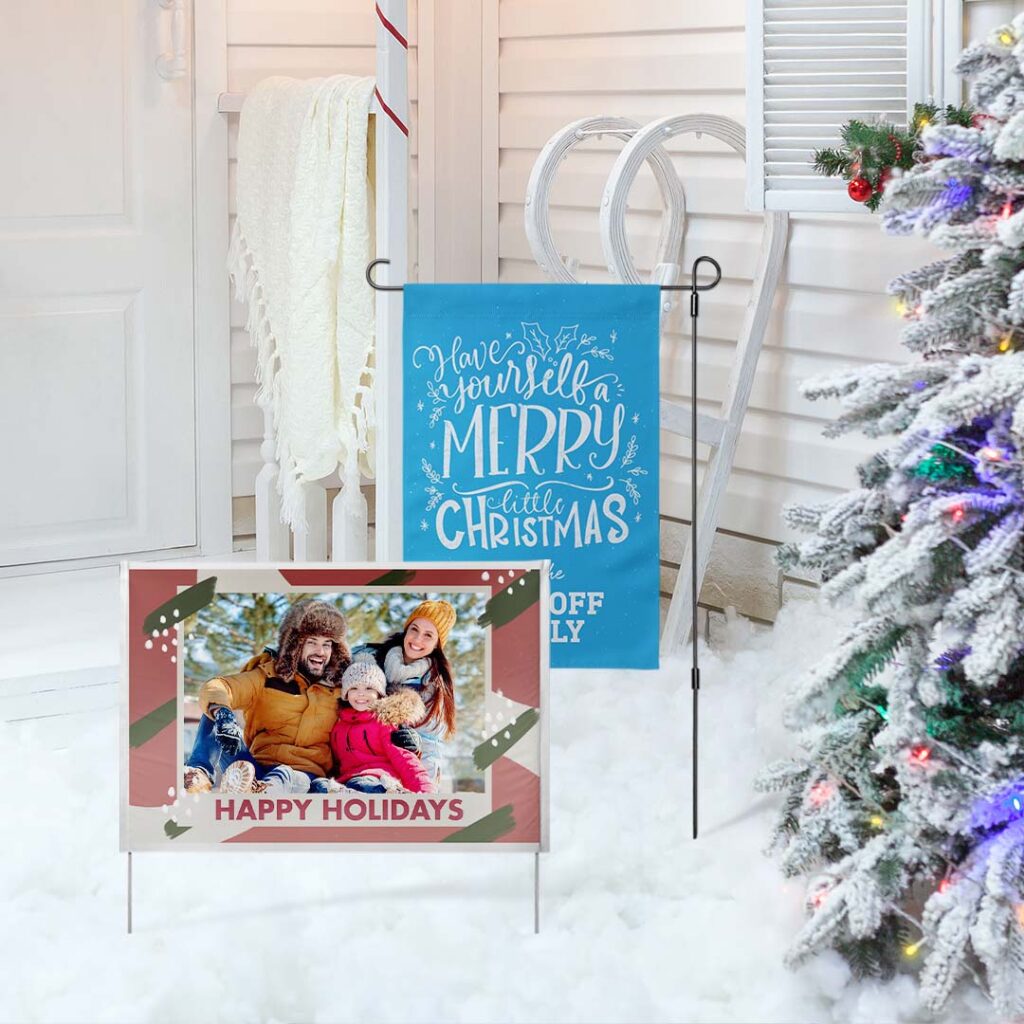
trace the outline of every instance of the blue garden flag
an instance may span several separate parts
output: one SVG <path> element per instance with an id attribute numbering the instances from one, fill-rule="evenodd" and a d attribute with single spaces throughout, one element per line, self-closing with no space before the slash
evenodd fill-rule
<path id="1" fill-rule="evenodd" d="M 553 667 L 657 668 L 659 607 L 658 495 L 659 487 L 659 291 L 656 286 L 542 285 L 406 285 L 404 294 L 403 427 L 404 555 L 409 560 L 510 561 L 551 558 L 551 663 Z"/>

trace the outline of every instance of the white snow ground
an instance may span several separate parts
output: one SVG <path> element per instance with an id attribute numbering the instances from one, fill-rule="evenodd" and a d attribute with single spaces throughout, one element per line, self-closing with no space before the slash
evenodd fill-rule
<path id="1" fill-rule="evenodd" d="M 532 934 L 532 856 L 506 854 L 198 853 L 135 855 L 135 935 L 125 935 L 125 856 L 117 852 L 116 724 L 114 711 L 0 725 L 0 748 L 4 753 L 0 1020 L 21 1021 L 314 1022 L 742 1022 L 926 1022 L 909 975 L 888 984 L 853 982 L 838 955 L 826 954 L 795 973 L 781 966 L 782 951 L 802 920 L 802 887 L 785 881 L 763 853 L 773 816 L 772 800 L 754 795 L 750 781 L 760 766 L 791 748 L 779 719 L 780 698 L 798 670 L 833 642 L 839 628 L 834 614 L 801 601 L 787 606 L 771 633 L 732 620 L 705 656 L 702 677 L 702 837 L 689 839 L 689 671 L 679 662 L 656 673 L 554 673 L 551 689 L 551 852 L 542 857 L 542 933 Z M 963 1024 L 995 1019 L 977 992 L 961 993 L 941 1020 Z"/>

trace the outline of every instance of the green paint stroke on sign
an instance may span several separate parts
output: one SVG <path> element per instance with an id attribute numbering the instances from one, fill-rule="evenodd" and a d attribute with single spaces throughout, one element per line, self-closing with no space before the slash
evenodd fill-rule
<path id="1" fill-rule="evenodd" d="M 496 810 L 474 823 L 444 838 L 441 842 L 482 843 L 492 842 L 512 831 L 515 827 L 512 804 L 508 804 Z"/>
<path id="2" fill-rule="evenodd" d="M 176 697 L 148 713 L 130 725 L 129 732 L 129 739 L 130 747 L 135 748 L 140 747 L 155 736 L 168 725 L 175 721 L 177 710 Z"/>
<path id="3" fill-rule="evenodd" d="M 513 747 L 539 720 L 539 712 L 535 708 L 530 708 L 517 717 L 514 722 L 477 746 L 473 752 L 474 765 L 479 770 L 484 770 Z"/>
<path id="4" fill-rule="evenodd" d="M 478 623 L 483 626 L 489 625 L 496 629 L 510 622 L 538 601 L 540 594 L 540 573 L 536 569 L 525 572 L 518 580 L 513 580 L 497 594 L 489 600 L 483 613 L 478 619 Z"/>
<path id="5" fill-rule="evenodd" d="M 169 629 L 207 605 L 213 600 L 217 577 L 209 577 L 178 594 L 148 614 L 143 622 L 143 631 L 148 634 L 160 633 L 165 629 Z"/>
<path id="6" fill-rule="evenodd" d="M 172 840 L 190 830 L 192 826 L 179 826 L 175 820 L 171 819 L 165 822 L 164 829 L 165 835 Z"/>
<path id="7" fill-rule="evenodd" d="M 401 585 L 409 582 L 415 576 L 415 570 L 405 569 L 396 569 L 387 572 L 369 582 L 369 586 L 392 586 Z"/>

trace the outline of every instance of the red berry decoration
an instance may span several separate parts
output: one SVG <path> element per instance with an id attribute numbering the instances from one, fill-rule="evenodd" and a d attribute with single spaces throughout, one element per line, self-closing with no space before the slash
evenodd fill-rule
<path id="1" fill-rule="evenodd" d="M 856 202 L 862 203 L 871 198 L 873 191 L 871 184 L 866 178 L 859 176 L 850 180 L 848 184 L 848 195 Z"/>
<path id="2" fill-rule="evenodd" d="M 993 119 L 991 115 L 978 112 L 973 114 L 971 118 L 971 124 L 973 128 L 978 129 L 982 128 L 986 121 Z"/>

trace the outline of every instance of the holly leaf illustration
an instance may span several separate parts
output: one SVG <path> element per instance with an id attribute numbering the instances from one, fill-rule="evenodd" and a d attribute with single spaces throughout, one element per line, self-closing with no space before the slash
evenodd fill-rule
<path id="1" fill-rule="evenodd" d="M 559 353 L 563 351 L 572 343 L 577 342 L 577 334 L 578 324 L 569 326 L 562 325 L 554 340 L 555 353 Z"/>
<path id="2" fill-rule="evenodd" d="M 533 322 L 521 322 L 524 338 L 529 344 L 533 351 L 546 361 L 551 351 L 548 335 L 540 329 L 539 323 Z"/>
<path id="3" fill-rule="evenodd" d="M 164 831 L 166 836 L 172 840 L 190 830 L 193 826 L 179 826 L 175 819 L 170 819 L 164 823 Z"/>

